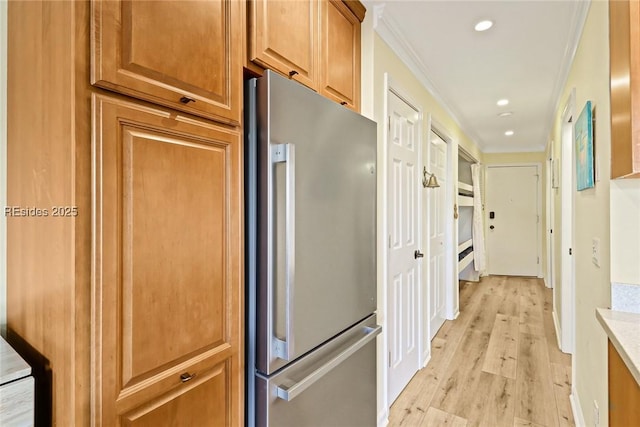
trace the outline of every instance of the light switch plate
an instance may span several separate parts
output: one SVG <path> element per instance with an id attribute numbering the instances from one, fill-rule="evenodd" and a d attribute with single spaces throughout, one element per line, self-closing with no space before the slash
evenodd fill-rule
<path id="1" fill-rule="evenodd" d="M 600 267 L 600 239 L 594 237 L 592 240 L 592 262 L 598 267 Z"/>

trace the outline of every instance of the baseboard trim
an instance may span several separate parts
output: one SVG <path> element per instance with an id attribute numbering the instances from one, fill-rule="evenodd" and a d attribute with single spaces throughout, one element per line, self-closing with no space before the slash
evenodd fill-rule
<path id="1" fill-rule="evenodd" d="M 382 411 L 378 413 L 378 418 L 377 427 L 383 427 L 387 426 L 389 422 L 388 418 L 389 414 L 388 409 L 383 409 Z"/>
<path id="2" fill-rule="evenodd" d="M 576 427 L 585 427 L 586 425 L 581 405 L 579 399 L 578 394 L 576 389 L 572 386 L 570 397 L 570 401 L 573 414 L 574 420 Z"/>
<path id="3" fill-rule="evenodd" d="M 423 361 L 422 368 L 426 367 L 429 362 L 431 359 L 431 353 L 430 350 L 428 354 L 426 354 L 426 358 L 424 355 L 423 357 Z"/>
<path id="4" fill-rule="evenodd" d="M 552 311 L 552 315 L 557 341 L 558 347 L 562 352 L 561 337 L 561 331 L 559 325 L 558 319 L 555 311 Z"/>

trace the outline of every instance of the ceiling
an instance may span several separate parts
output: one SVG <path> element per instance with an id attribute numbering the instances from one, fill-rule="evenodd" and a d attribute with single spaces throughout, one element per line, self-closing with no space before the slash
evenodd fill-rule
<path id="1" fill-rule="evenodd" d="M 584 22 L 589 2 L 582 0 L 563 0 L 443 1 L 365 0 L 368 11 L 373 13 L 375 30 L 392 48 L 457 121 L 467 135 L 485 152 L 516 152 L 544 150 L 549 137 L 554 116 Z M 482 20 L 491 20 L 495 24 L 488 30 L 480 33 L 474 30 L 475 24 Z M 509 99 L 509 105 L 500 107 L 496 104 L 499 99 Z M 512 112 L 512 116 L 500 117 L 503 112 Z M 511 136 L 504 135 L 509 129 L 515 133 Z"/>

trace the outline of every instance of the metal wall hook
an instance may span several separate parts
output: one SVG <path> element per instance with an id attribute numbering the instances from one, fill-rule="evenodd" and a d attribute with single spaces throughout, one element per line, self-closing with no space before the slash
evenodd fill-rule
<path id="1" fill-rule="evenodd" d="M 422 183 L 424 188 L 436 188 L 440 186 L 435 175 L 430 173 L 426 170 L 426 166 L 423 169 L 423 178 Z"/>

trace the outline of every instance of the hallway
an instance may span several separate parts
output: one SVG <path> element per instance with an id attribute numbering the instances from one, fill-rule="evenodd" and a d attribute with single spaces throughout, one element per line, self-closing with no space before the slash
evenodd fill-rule
<path id="1" fill-rule="evenodd" d="M 470 426 L 549 427 L 574 425 L 569 396 L 571 389 L 571 357 L 558 349 L 552 317 L 552 290 L 544 287 L 542 280 L 531 278 L 492 276 L 481 279 L 480 283 L 464 282 L 460 291 L 460 316 L 454 321 L 446 321 L 432 342 L 432 357 L 427 366 L 418 372 L 391 407 L 389 426 Z"/>

